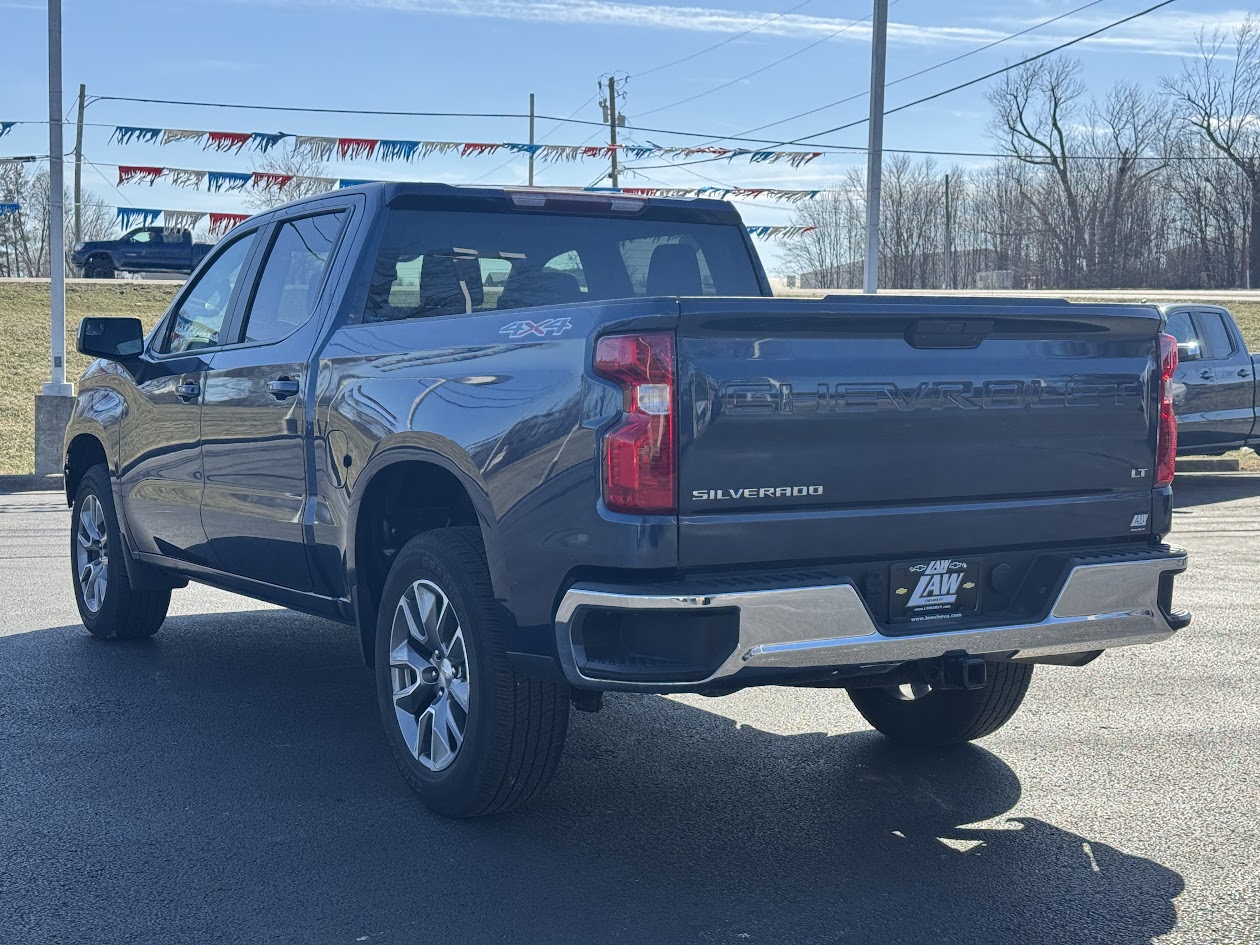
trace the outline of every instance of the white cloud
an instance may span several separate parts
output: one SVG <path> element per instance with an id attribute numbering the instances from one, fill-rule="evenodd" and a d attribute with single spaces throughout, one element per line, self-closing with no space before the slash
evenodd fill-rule
<path id="1" fill-rule="evenodd" d="M 578 25 L 595 25 L 682 30 L 707 33 L 739 33 L 758 26 L 775 15 L 774 11 L 746 11 L 712 7 L 630 3 L 613 0 L 264 0 L 274 5 L 296 7 L 339 7 L 348 9 L 386 11 Z M 757 35 L 815 39 L 848 27 L 838 38 L 869 42 L 869 24 L 848 19 L 787 14 L 757 29 Z M 912 43 L 962 42 L 979 44 L 999 37 L 1002 33 L 981 27 L 927 26 L 889 22 L 890 41 Z"/>
<path id="2" fill-rule="evenodd" d="M 817 39 L 849 26 L 836 39 L 869 43 L 869 23 L 840 18 L 787 14 L 767 23 L 775 11 L 734 10 L 718 7 L 621 2 L 617 0 L 262 0 L 273 5 L 293 7 L 330 7 L 529 22 L 647 28 L 723 34 L 739 33 L 757 27 L 757 36 Z M 1195 35 L 1201 27 L 1226 29 L 1242 21 L 1246 11 L 1226 10 L 1213 13 L 1166 10 L 1143 17 L 1087 43 L 1120 51 L 1165 55 L 1183 55 L 1193 51 Z M 893 21 L 889 23 L 889 43 L 907 45 L 982 45 L 1045 19 L 987 16 L 973 25 L 922 25 Z M 1010 49 L 1047 48 L 1112 22 L 1117 15 L 1093 14 L 1062 20 L 1046 30 L 1034 32 L 1011 43 Z"/>

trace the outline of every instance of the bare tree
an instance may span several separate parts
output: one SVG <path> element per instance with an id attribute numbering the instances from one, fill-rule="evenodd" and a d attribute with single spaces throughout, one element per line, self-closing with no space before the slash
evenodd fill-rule
<path id="1" fill-rule="evenodd" d="M 988 95 L 995 112 L 990 128 L 1001 149 L 1017 161 L 1049 170 L 1059 185 L 1055 193 L 1032 188 L 1024 193 L 1046 230 L 1056 241 L 1061 259 L 1061 268 L 1068 287 L 1078 287 L 1082 273 L 1086 227 L 1085 215 L 1071 158 L 1077 141 L 1074 129 L 1080 125 L 1080 102 L 1086 92 L 1079 78 L 1079 63 L 1067 58 L 1041 59 L 1005 75 Z"/>
<path id="2" fill-rule="evenodd" d="M 300 151 L 290 145 L 279 153 L 270 153 L 252 167 L 252 171 L 293 177 L 283 188 L 254 189 L 249 192 L 246 199 L 252 209 L 262 211 L 307 196 L 328 191 L 336 187 L 335 181 L 327 177 L 327 166 L 304 150 Z"/>
<path id="3" fill-rule="evenodd" d="M 1228 35 L 1215 31 L 1209 39 L 1202 31 L 1198 36 L 1199 56 L 1183 64 L 1181 74 L 1165 80 L 1164 84 L 1182 121 L 1197 132 L 1217 152 L 1234 164 L 1245 179 L 1249 192 L 1247 271 L 1253 285 L 1260 276 L 1260 153 L 1260 20 L 1250 15 Z M 1232 39 L 1232 55 L 1221 53 L 1227 42 Z"/>

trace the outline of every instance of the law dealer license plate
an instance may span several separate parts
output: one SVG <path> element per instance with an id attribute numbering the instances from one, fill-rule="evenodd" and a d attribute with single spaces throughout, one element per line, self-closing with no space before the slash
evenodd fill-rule
<path id="1" fill-rule="evenodd" d="M 890 585 L 890 619 L 894 622 L 912 621 L 923 622 L 952 618 L 975 612 L 979 606 L 979 588 L 980 566 L 979 561 L 950 558 L 941 558 L 922 561 L 899 563 L 891 566 Z"/>

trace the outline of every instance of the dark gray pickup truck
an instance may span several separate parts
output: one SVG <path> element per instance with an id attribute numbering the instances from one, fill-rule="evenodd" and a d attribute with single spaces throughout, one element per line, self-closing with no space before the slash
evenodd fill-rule
<path id="1" fill-rule="evenodd" d="M 1036 664 L 1085 665 L 1107 648 L 1165 640 L 1191 619 L 1173 605 L 1173 578 L 1187 566 L 1184 552 L 1167 546 L 1176 429 L 1170 384 L 1178 352 L 1156 307 L 1040 300 L 896 298 L 775 299 L 737 212 L 722 201 L 379 183 L 304 200 L 253 218 L 218 244 L 146 338 L 135 319 L 86 318 L 78 350 L 99 358 L 83 377 L 65 445 L 74 592 L 85 627 L 99 638 L 150 637 L 163 623 L 172 589 L 194 579 L 352 625 L 373 670 L 386 737 L 405 777 L 433 810 L 458 817 L 508 810 L 539 792 L 558 764 L 571 706 L 593 711 L 605 691 L 726 693 L 767 684 L 845 689 L 863 716 L 891 739 L 933 746 L 986 736 L 1016 713 Z"/>
<path id="2" fill-rule="evenodd" d="M 161 226 L 146 226 L 132 229 L 117 239 L 75 243 L 71 255 L 71 262 L 81 269 L 85 278 L 113 278 L 117 272 L 162 272 L 191 273 L 211 249 L 211 244 L 193 242 L 191 233 L 187 230 L 166 228 Z"/>
<path id="3" fill-rule="evenodd" d="M 1226 308 L 1209 305 L 1180 304 L 1159 306 L 1166 319 L 1166 330 L 1178 340 L 1179 363 L 1172 385 L 1174 407 L 1178 418 L 1178 455 L 1217 455 L 1240 447 L 1260 445 L 1260 386 L 1257 381 L 1260 357 L 1251 354 L 1234 318 Z"/>

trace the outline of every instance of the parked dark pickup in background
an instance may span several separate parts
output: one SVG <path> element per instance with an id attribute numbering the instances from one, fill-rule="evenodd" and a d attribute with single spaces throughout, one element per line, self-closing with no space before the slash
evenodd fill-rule
<path id="1" fill-rule="evenodd" d="M 72 254 L 72 263 L 81 269 L 85 278 L 113 278 L 116 272 L 166 272 L 191 273 L 211 249 L 211 244 L 193 242 L 189 231 L 163 228 L 159 225 L 132 229 L 117 240 L 96 241 L 75 244 Z"/>
<path id="2" fill-rule="evenodd" d="M 1257 356 L 1251 354 L 1234 318 L 1226 308 L 1208 305 L 1177 304 L 1160 306 L 1167 320 L 1167 329 L 1178 341 L 1179 365 L 1174 375 L 1173 396 L 1178 423 L 1178 455 L 1208 455 L 1219 454 L 1245 446 L 1260 447 L 1260 425 L 1257 421 L 1257 409 L 1260 405 L 1257 388 Z"/>

